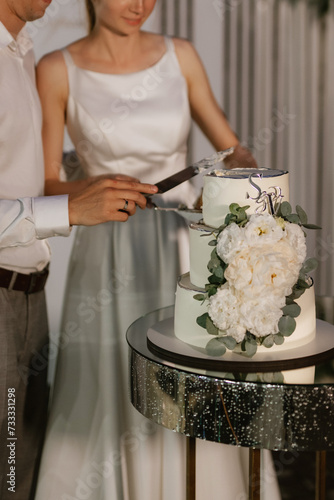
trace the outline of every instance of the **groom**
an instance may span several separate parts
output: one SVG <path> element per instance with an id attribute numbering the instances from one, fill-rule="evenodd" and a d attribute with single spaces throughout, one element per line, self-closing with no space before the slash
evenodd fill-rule
<path id="1" fill-rule="evenodd" d="M 123 180 L 109 179 L 97 180 L 86 189 L 73 195 L 43 197 L 44 172 L 41 133 L 42 122 L 40 105 L 35 85 L 35 73 L 32 43 L 24 29 L 25 23 L 42 17 L 51 0 L 0 0 L 0 495 L 0 499 L 32 500 L 43 438 L 48 400 L 47 369 L 44 363 L 38 364 L 39 355 L 48 346 L 48 331 L 44 291 L 50 257 L 50 250 L 45 238 L 53 236 L 68 236 L 72 225 L 92 225 L 112 220 L 126 221 L 129 215 L 134 215 L 137 205 L 144 209 L 147 200 L 141 193 L 152 194 L 158 190 L 153 186 Z"/>

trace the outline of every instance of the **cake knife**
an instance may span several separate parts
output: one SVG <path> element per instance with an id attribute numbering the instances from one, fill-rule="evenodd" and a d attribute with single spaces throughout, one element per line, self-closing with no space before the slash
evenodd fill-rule
<path id="1" fill-rule="evenodd" d="M 159 188 L 158 193 L 164 193 L 173 188 L 186 181 L 190 179 L 197 174 L 202 172 L 209 167 L 214 165 L 222 161 L 234 152 L 235 148 L 236 147 L 232 147 L 225 150 L 215 153 L 211 156 L 203 159 L 174 174 L 169 177 L 164 179 L 155 185 Z"/>

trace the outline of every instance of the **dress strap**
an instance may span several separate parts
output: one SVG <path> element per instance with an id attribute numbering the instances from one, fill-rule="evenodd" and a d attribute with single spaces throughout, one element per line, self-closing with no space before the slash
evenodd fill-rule
<path id="1" fill-rule="evenodd" d="M 164 36 L 165 45 L 166 45 L 167 52 L 175 52 L 174 42 L 170 36 Z"/>
<path id="2" fill-rule="evenodd" d="M 68 48 L 65 48 L 61 50 L 63 56 L 67 67 L 75 66 L 74 62 L 72 57 L 67 49 Z"/>

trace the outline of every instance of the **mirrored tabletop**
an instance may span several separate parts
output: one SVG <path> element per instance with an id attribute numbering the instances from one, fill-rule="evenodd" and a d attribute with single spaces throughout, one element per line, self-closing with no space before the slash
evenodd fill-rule
<path id="1" fill-rule="evenodd" d="M 131 402 L 137 410 L 152 421 L 174 431 L 179 432 L 191 437 L 240 446 L 276 450 L 329 450 L 334 448 L 334 370 L 330 358 L 325 363 L 322 356 L 315 364 L 294 370 L 289 366 L 287 381 L 282 373 L 277 371 L 251 372 L 236 370 L 223 371 L 217 370 L 214 363 L 211 369 L 173 362 L 173 357 L 166 358 L 148 347 L 147 332 L 156 324 L 171 321 L 175 309 L 171 306 L 152 312 L 134 322 L 127 332 L 130 356 L 131 384 Z M 329 331 L 334 331 L 334 327 L 326 322 Z"/>

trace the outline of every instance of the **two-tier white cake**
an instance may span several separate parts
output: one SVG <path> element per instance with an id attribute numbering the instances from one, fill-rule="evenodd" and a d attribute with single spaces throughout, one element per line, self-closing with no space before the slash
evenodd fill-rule
<path id="1" fill-rule="evenodd" d="M 216 236 L 219 227 L 223 225 L 231 204 L 237 204 L 241 206 L 249 205 L 248 214 L 268 213 L 266 204 L 284 201 L 289 201 L 289 177 L 288 172 L 276 170 L 260 169 L 256 170 L 244 169 L 235 170 L 218 170 L 204 176 L 203 201 L 203 221 L 197 224 L 193 223 L 189 226 L 190 236 L 190 272 L 179 277 L 176 294 L 175 313 L 175 334 L 177 338 L 188 344 L 204 348 L 213 337 L 201 326 L 197 322 L 197 318 L 208 312 L 209 300 L 195 300 L 194 296 L 207 294 L 205 289 L 209 275 L 208 264 L 213 247 L 209 244 Z M 310 286 L 295 302 L 300 306 L 300 313 L 295 319 L 296 327 L 292 334 L 284 337 L 284 342 L 275 344 L 270 347 L 270 352 L 278 352 L 299 347 L 308 343 L 315 338 L 316 330 L 314 287 Z M 259 341 L 254 359 L 258 353 L 269 352 L 268 348 Z M 218 336 L 227 336 L 226 331 L 219 331 Z M 261 282 L 261 275 L 255 278 Z M 254 297 L 254 305 L 257 301 L 258 297 Z M 261 247 L 258 251 L 261 258 Z M 272 279 L 277 279 L 275 274 Z"/>

